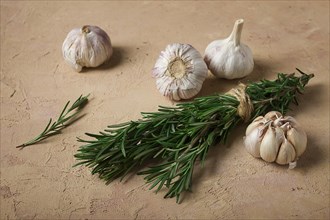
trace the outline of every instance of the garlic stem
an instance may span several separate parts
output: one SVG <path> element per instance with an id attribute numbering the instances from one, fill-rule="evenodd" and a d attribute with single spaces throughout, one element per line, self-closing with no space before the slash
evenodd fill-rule
<path id="1" fill-rule="evenodd" d="M 86 34 L 90 32 L 89 26 L 87 25 L 86 25 L 82 27 L 82 33 L 86 33 Z"/>
<path id="2" fill-rule="evenodd" d="M 240 44 L 241 33 L 243 28 L 244 21 L 243 19 L 239 19 L 235 22 L 233 30 L 229 38 L 230 39 L 234 41 L 234 45 L 237 46 L 241 45 Z"/>

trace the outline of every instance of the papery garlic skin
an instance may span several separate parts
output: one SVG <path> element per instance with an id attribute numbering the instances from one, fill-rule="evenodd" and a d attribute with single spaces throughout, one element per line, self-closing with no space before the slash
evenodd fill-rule
<path id="1" fill-rule="evenodd" d="M 67 36 L 63 43 L 62 48 L 62 53 L 65 60 L 68 64 L 78 72 L 80 72 L 83 67 L 95 67 L 99 66 L 109 60 L 113 53 L 113 49 L 111 43 L 111 41 L 107 33 L 97 26 L 86 25 L 81 28 L 76 28 L 70 31 Z"/>
<path id="2" fill-rule="evenodd" d="M 240 42 L 241 34 L 243 26 L 244 20 L 240 19 L 235 22 L 233 30 L 231 34 L 228 38 L 221 40 L 216 40 L 210 43 L 205 50 L 204 59 L 211 73 L 220 78 L 232 79 L 241 78 L 246 76 L 252 72 L 254 66 L 253 55 L 251 49 L 246 45 Z"/>
<path id="3" fill-rule="evenodd" d="M 177 101 L 183 99 L 189 99 L 195 96 L 201 89 L 203 83 L 207 76 L 208 70 L 206 65 L 202 57 L 198 51 L 190 45 L 188 44 L 173 43 L 168 45 L 164 51 L 162 51 L 152 71 L 152 75 L 156 78 L 156 84 L 157 88 L 161 94 L 173 100 Z"/>
<path id="4" fill-rule="evenodd" d="M 260 116 L 255 119 L 246 129 L 246 135 L 244 138 L 244 145 L 247 151 L 253 156 L 259 158 L 259 157 L 268 162 L 275 162 L 282 165 L 289 164 L 291 168 L 295 167 L 296 162 L 306 149 L 307 145 L 307 136 L 297 121 L 292 116 L 283 116 L 280 112 L 273 111 L 266 114 L 264 117 Z"/>
<path id="5" fill-rule="evenodd" d="M 275 121 L 276 119 L 283 118 L 282 114 L 280 112 L 276 111 L 271 111 L 267 113 L 267 115 L 266 113 L 264 117 L 266 120 L 270 120 Z"/>

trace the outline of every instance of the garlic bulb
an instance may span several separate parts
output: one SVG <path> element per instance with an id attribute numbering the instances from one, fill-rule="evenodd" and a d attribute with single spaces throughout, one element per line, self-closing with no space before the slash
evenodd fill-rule
<path id="1" fill-rule="evenodd" d="M 299 157 L 303 154 L 306 149 L 307 143 L 307 136 L 297 121 L 293 117 L 289 116 L 282 117 L 282 114 L 276 111 L 271 111 L 263 117 L 261 116 L 257 117 L 246 129 L 246 135 L 244 138 L 244 144 L 247 151 L 253 156 L 264 160 L 268 162 L 275 162 L 282 165 L 288 164 L 294 167 Z"/>
<path id="2" fill-rule="evenodd" d="M 173 43 L 167 46 L 165 50 L 161 52 L 160 56 L 157 61 L 152 71 L 153 76 L 156 78 L 156 82 L 157 88 L 161 94 L 168 97 L 173 100 L 187 99 L 191 98 L 197 94 L 201 89 L 202 85 L 204 81 L 207 76 L 208 70 L 206 65 L 202 57 L 198 51 L 190 45 L 186 44 Z"/>
<path id="3" fill-rule="evenodd" d="M 210 43 L 207 47 L 205 51 L 204 59 L 210 71 L 217 77 L 221 78 L 232 79 L 241 78 L 246 76 L 252 72 L 254 65 L 253 57 L 252 52 L 248 46 L 240 42 L 241 34 L 243 26 L 244 20 L 240 19 L 236 21 L 232 32 L 228 38 L 220 40 L 216 40 Z"/>
<path id="4" fill-rule="evenodd" d="M 67 36 L 63 43 L 62 48 L 63 57 L 68 64 L 74 68 L 77 72 L 81 71 L 83 67 L 96 67 L 100 65 L 109 60 L 113 52 L 113 51 L 110 39 L 106 32 L 100 28 L 96 26 L 85 25 L 81 28 L 77 28 L 70 31 Z"/>

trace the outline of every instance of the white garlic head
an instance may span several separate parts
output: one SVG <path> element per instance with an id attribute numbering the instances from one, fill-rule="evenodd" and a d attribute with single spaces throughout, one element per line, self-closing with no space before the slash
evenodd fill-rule
<path id="1" fill-rule="evenodd" d="M 254 65 L 253 57 L 251 49 L 246 45 L 240 42 L 241 34 L 243 26 L 244 20 L 240 19 L 236 21 L 232 32 L 228 38 L 220 40 L 216 40 L 210 43 L 205 50 L 204 59 L 211 73 L 220 78 L 232 79 L 241 78 L 246 76 L 252 72 Z"/>
<path id="2" fill-rule="evenodd" d="M 194 48 L 188 44 L 173 43 L 168 45 L 164 51 L 162 51 L 152 71 L 153 76 L 156 78 L 156 82 L 157 88 L 162 95 L 168 97 L 172 100 L 176 100 L 187 99 L 194 97 L 201 89 L 203 83 L 208 74 L 208 70 L 206 65 L 200 53 Z"/>
<path id="3" fill-rule="evenodd" d="M 289 164 L 295 164 L 299 157 L 303 154 L 306 149 L 307 143 L 307 135 L 296 120 L 290 116 L 284 116 L 280 113 L 276 111 L 272 111 L 263 116 L 259 116 L 247 127 L 244 139 L 244 144 L 247 151 L 255 157 L 260 158 L 268 162 L 275 162 L 282 165 Z"/>
<path id="4" fill-rule="evenodd" d="M 78 72 L 80 72 L 83 67 L 95 67 L 99 66 L 109 60 L 113 52 L 113 50 L 110 39 L 106 32 L 97 26 L 86 25 L 81 28 L 76 28 L 70 31 L 67 36 L 63 43 L 62 48 L 62 53 L 65 60 L 68 64 Z"/>

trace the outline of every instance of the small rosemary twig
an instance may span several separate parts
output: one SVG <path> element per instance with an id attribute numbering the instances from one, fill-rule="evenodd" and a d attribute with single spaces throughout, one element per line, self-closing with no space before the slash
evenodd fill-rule
<path id="1" fill-rule="evenodd" d="M 83 107 L 87 104 L 89 95 L 85 96 L 81 96 L 68 108 L 70 101 L 67 102 L 65 106 L 60 115 L 56 121 L 52 123 L 53 119 L 51 117 L 45 129 L 41 133 L 31 140 L 27 142 L 16 147 L 17 148 L 23 149 L 27 146 L 35 144 L 49 137 L 50 136 L 60 133 L 61 130 L 69 125 L 76 120 L 73 118 L 78 114 Z"/>

